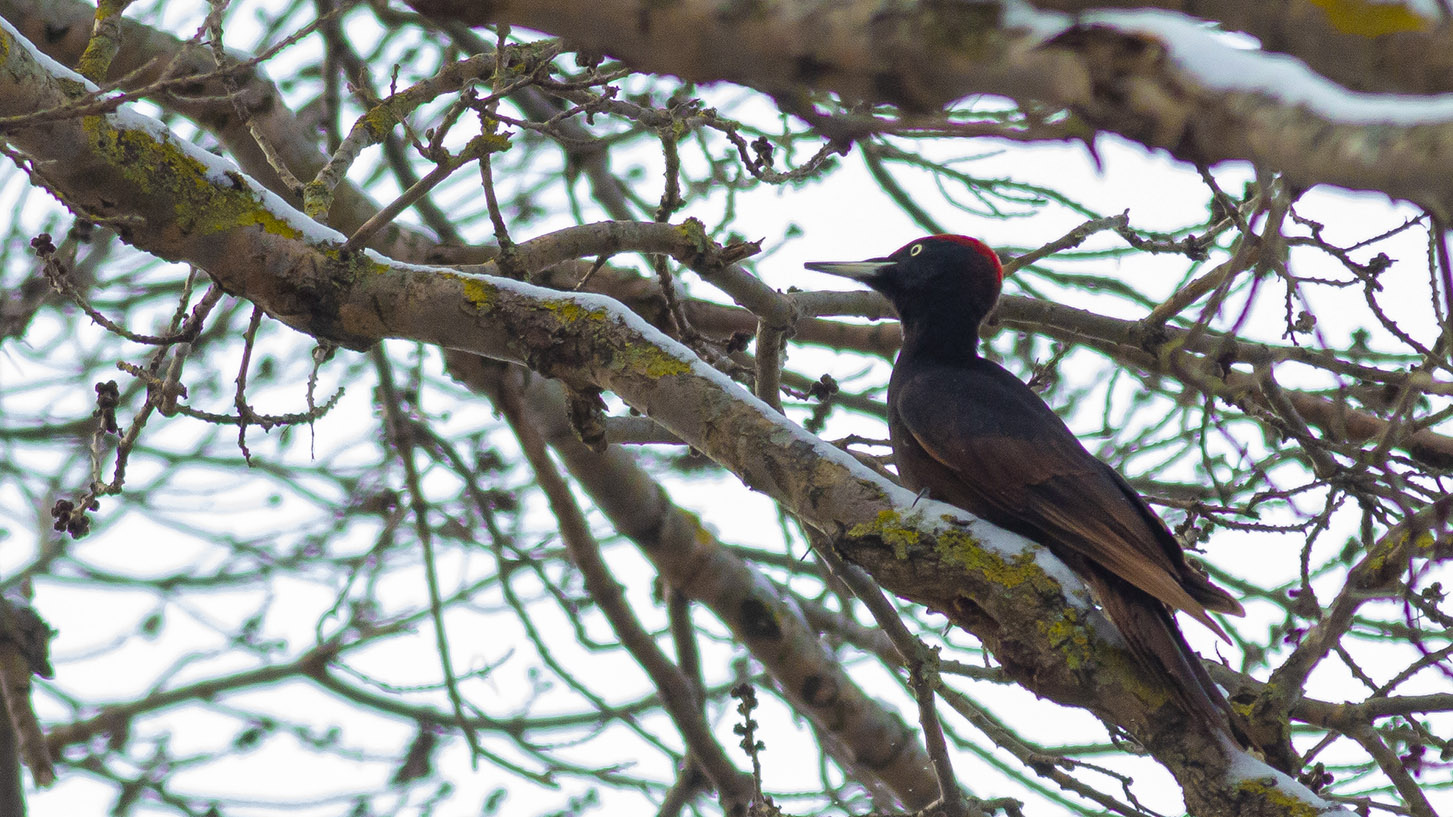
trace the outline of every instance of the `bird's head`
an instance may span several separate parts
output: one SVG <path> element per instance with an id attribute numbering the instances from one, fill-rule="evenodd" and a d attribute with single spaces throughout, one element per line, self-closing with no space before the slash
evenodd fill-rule
<path id="1" fill-rule="evenodd" d="M 1002 288 L 1003 268 L 995 252 L 981 240 L 961 235 L 934 235 L 912 241 L 888 256 L 855 262 L 809 262 L 805 268 L 861 281 L 887 297 L 905 322 L 954 312 L 958 321 L 972 320 L 975 326 L 994 306 Z"/>

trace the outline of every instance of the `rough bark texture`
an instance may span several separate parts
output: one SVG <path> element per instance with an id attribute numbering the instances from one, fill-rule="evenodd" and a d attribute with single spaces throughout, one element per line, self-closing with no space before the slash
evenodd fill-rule
<path id="1" fill-rule="evenodd" d="M 1004 23 L 998 3 L 931 2 L 888 6 L 876 0 L 810 0 L 745 6 L 726 0 L 694 0 L 658 5 L 616 0 L 585 5 L 565 0 L 504 0 L 476 3 L 447 0 L 413 0 L 420 12 L 477 23 L 502 22 L 536 29 L 621 59 L 639 70 L 675 75 L 696 82 L 728 80 L 771 93 L 788 113 L 811 110 L 802 88 L 831 91 L 849 99 L 892 104 L 910 112 L 935 110 L 967 95 L 989 93 L 1071 109 L 1097 131 L 1113 132 L 1188 161 L 1209 165 L 1231 159 L 1277 168 L 1289 182 L 1304 187 L 1320 184 L 1383 192 L 1446 213 L 1453 209 L 1453 179 L 1441 171 L 1453 160 L 1453 127 L 1447 120 L 1414 125 L 1343 123 L 1271 95 L 1276 91 L 1222 90 L 1179 67 L 1163 42 L 1150 35 L 1101 26 L 1069 26 L 1049 42 Z"/>
<path id="2" fill-rule="evenodd" d="M 1453 91 L 1453 26 L 1447 18 L 1440 20 L 1423 17 L 1408 4 L 1351 1 L 1314 3 L 1309 0 L 1220 0 L 1212 5 L 1188 0 L 1133 0 L 1111 4 L 1073 0 L 1037 0 L 1036 7 L 1074 14 L 1085 14 L 1103 10 L 1134 8 L 1175 11 L 1194 16 L 1211 16 L 1227 29 L 1244 32 L 1258 38 L 1262 49 L 1294 55 L 1319 73 L 1354 91 L 1418 94 L 1438 94 Z"/>

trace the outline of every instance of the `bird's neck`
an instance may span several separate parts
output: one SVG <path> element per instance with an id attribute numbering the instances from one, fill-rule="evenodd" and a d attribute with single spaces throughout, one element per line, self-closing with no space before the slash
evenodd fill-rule
<path id="1" fill-rule="evenodd" d="M 900 362 L 910 360 L 951 364 L 963 364 L 978 358 L 979 321 L 961 320 L 922 323 L 910 320 L 903 324 L 904 339 L 899 358 Z"/>

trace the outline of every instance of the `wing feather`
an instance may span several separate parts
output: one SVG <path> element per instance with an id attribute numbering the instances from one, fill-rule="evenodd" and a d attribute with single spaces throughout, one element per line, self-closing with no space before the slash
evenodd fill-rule
<path id="1" fill-rule="evenodd" d="M 1119 475 L 1088 452 L 1061 420 L 1023 383 L 993 363 L 982 362 L 991 368 L 970 379 L 959 369 L 928 370 L 894 386 L 890 426 L 901 476 L 909 487 L 957 505 L 1044 544 L 1059 554 L 1074 554 L 1095 563 L 1175 609 L 1184 610 L 1224 638 L 1225 634 L 1183 583 L 1189 570 L 1170 532 Z"/>

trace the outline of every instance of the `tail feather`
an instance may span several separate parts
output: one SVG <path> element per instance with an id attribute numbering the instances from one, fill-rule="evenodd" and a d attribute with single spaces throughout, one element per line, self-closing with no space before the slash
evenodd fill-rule
<path id="1" fill-rule="evenodd" d="M 1188 565 L 1181 575 L 1181 584 L 1193 598 L 1208 610 L 1230 615 L 1241 616 L 1245 615 L 1244 607 L 1224 589 L 1215 585 L 1194 567 Z"/>
<path id="2" fill-rule="evenodd" d="M 1243 747 L 1252 748 L 1252 743 L 1239 723 L 1240 719 L 1213 681 L 1176 626 L 1170 610 L 1161 602 L 1108 572 L 1094 569 L 1087 577 L 1106 615 L 1121 633 L 1130 649 L 1145 670 L 1166 683 L 1186 710 L 1206 729 L 1227 735 Z"/>

